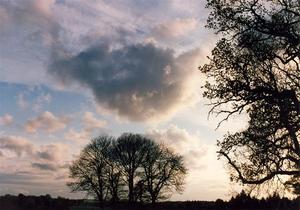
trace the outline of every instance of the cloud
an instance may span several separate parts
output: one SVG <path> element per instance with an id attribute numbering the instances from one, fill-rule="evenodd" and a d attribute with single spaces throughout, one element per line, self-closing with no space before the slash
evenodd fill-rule
<path id="1" fill-rule="evenodd" d="M 200 141 L 196 136 L 193 136 L 187 132 L 187 130 L 179 128 L 179 127 L 175 125 L 171 125 L 166 129 L 155 129 L 147 131 L 147 135 L 154 139 L 154 140 L 164 144 L 169 145 L 172 147 L 177 151 L 184 151 L 192 146 L 199 145 Z"/>
<path id="2" fill-rule="evenodd" d="M 40 178 L 41 177 L 35 176 L 31 175 L 33 174 L 16 173 L 4 172 L 0 172 L 0 183 L 1 185 L 6 184 L 21 184 L 28 185 L 37 184 L 37 183 Z"/>
<path id="3" fill-rule="evenodd" d="M 61 169 L 65 169 L 69 167 L 69 165 L 67 164 L 59 165 L 61 164 L 49 163 L 41 163 L 36 162 L 31 164 L 31 166 L 34 168 L 36 168 L 40 170 L 49 171 L 57 171 Z"/>
<path id="4" fill-rule="evenodd" d="M 151 33 L 156 39 L 162 40 L 166 40 L 176 38 L 178 38 L 187 34 L 191 32 L 196 29 L 197 25 L 197 20 L 194 18 L 188 18 L 186 19 L 181 19 L 171 20 L 160 24 L 152 28 Z"/>
<path id="5" fill-rule="evenodd" d="M 1 117 L 0 115 L 0 125 L 8 126 L 12 124 L 13 122 L 13 116 L 12 116 L 9 114 L 5 114 L 5 115 Z"/>
<path id="6" fill-rule="evenodd" d="M 49 193 L 55 196 L 55 192 L 58 193 L 59 189 L 64 188 L 65 184 L 65 180 L 61 179 L 56 179 L 57 176 L 62 176 L 59 171 L 55 171 L 55 174 L 48 170 L 44 170 L 40 171 L 31 169 L 31 171 L 9 171 L 11 172 L 4 171 L 0 172 L 0 176 L 1 194 L 5 193 L 16 194 L 23 192 L 27 194 L 45 194 L 45 192 Z M 67 187 L 65 190 L 68 191 Z"/>
<path id="7" fill-rule="evenodd" d="M 48 111 L 41 113 L 40 115 L 35 118 L 28 120 L 25 125 L 25 130 L 29 133 L 34 133 L 38 130 L 36 129 L 41 129 L 46 131 L 49 133 L 64 129 L 69 122 L 70 120 L 69 118 L 64 116 L 60 117 L 56 116 L 52 113 Z"/>
<path id="8" fill-rule="evenodd" d="M 0 25 L 2 25 L 7 22 L 8 16 L 6 9 L 4 7 L 0 6 Z"/>
<path id="9" fill-rule="evenodd" d="M 75 131 L 74 129 L 69 129 L 64 135 L 66 139 L 77 142 L 78 143 L 84 143 L 88 141 L 91 137 L 94 131 L 97 130 L 104 131 L 102 130 L 106 127 L 107 123 L 106 121 L 97 119 L 92 112 L 85 112 L 83 115 L 82 120 L 82 124 L 83 128 L 79 131 Z"/>
<path id="10" fill-rule="evenodd" d="M 75 194 L 70 192 L 69 188 L 66 186 L 67 174 L 59 171 L 41 170 L 37 168 L 32 168 L 29 172 L 11 171 L 1 171 L 0 176 L 1 194 L 16 194 L 16 195 L 20 193 L 32 195 L 41 195 L 47 193 L 54 197 L 61 196 L 72 198 L 80 198 L 84 196 L 84 193 Z M 62 177 L 59 179 L 56 177 Z"/>
<path id="11" fill-rule="evenodd" d="M 26 138 L 19 136 L 4 136 L 0 137 L 0 149 L 2 149 L 2 153 L 4 151 L 8 151 L 14 153 L 19 157 L 22 156 L 26 156 L 34 160 L 43 161 L 50 161 L 55 162 L 59 161 L 64 160 L 65 155 L 68 151 L 68 148 L 63 144 L 50 144 L 38 146 L 35 145 Z"/>
<path id="12" fill-rule="evenodd" d="M 43 170 L 56 171 L 57 169 L 57 165 L 49 163 L 32 163 L 32 167 L 37 168 Z"/>
<path id="13" fill-rule="evenodd" d="M 8 150 L 15 153 L 17 156 L 26 155 L 32 156 L 34 154 L 35 148 L 27 139 L 19 136 L 2 136 L 4 137 L 0 137 L 0 148 L 3 149 Z"/>
<path id="14" fill-rule="evenodd" d="M 119 116 L 134 121 L 144 121 L 161 119 L 171 115 L 184 105 L 187 105 L 199 98 L 196 95 L 199 90 L 198 82 L 200 77 L 197 68 L 199 61 L 200 50 L 193 50 L 175 57 L 173 50 L 159 48 L 151 44 L 139 44 L 127 46 L 119 49 L 110 49 L 110 47 L 104 44 L 92 47 L 74 56 L 54 59 L 48 71 L 66 85 L 78 84 L 92 91 L 98 104 L 102 107 L 115 113 Z"/>
<path id="15" fill-rule="evenodd" d="M 38 159 L 52 161 L 59 161 L 64 159 L 64 155 L 63 154 L 68 150 L 66 146 L 62 144 L 51 144 L 47 145 L 44 145 L 40 146 L 38 150 L 35 153 L 35 155 L 37 158 Z"/>
<path id="16" fill-rule="evenodd" d="M 83 142 L 87 142 L 90 138 L 91 133 L 85 130 L 84 129 L 78 132 L 73 129 L 69 129 L 64 135 L 64 137 L 68 140 L 69 140 L 80 143 Z"/>
<path id="17" fill-rule="evenodd" d="M 1 193 L 19 193 L 21 188 L 28 190 L 32 194 L 41 194 L 47 192 L 54 194 L 58 192 L 58 189 L 62 189 L 65 184 L 65 180 L 61 179 L 57 181 L 56 177 L 67 175 L 67 169 L 69 166 L 68 162 L 70 161 L 68 146 L 61 144 L 55 144 L 37 145 L 28 139 L 20 136 L 0 136 L 0 155 L 1 153 L 0 177 Z"/>
<path id="18" fill-rule="evenodd" d="M 33 105 L 33 110 L 37 112 L 38 111 L 40 111 L 45 104 L 49 104 L 51 102 L 52 98 L 52 97 L 49 93 L 45 94 L 47 93 L 42 93 L 42 94 L 38 96 L 34 104 Z"/>
<path id="19" fill-rule="evenodd" d="M 97 128 L 101 128 L 100 129 L 105 127 L 107 123 L 106 121 L 97 119 L 98 118 L 95 118 L 92 112 L 85 112 L 82 119 L 84 126 L 87 131 L 91 131 Z"/>
<path id="20" fill-rule="evenodd" d="M 186 178 L 186 189 L 184 193 L 184 196 L 190 199 L 199 199 L 199 195 L 205 199 L 212 200 L 218 197 L 224 197 L 228 193 L 228 189 L 233 186 L 231 182 L 229 185 L 229 178 L 222 162 L 218 160 L 217 155 L 218 148 L 213 144 L 206 143 L 212 137 L 209 135 L 207 136 L 200 133 L 193 134 L 175 125 L 172 125 L 164 129 L 154 129 L 150 130 L 145 134 L 158 142 L 166 144 L 169 147 L 175 150 L 179 154 L 183 155 L 185 165 L 188 169 L 188 174 Z M 214 186 L 223 186 L 223 189 L 215 189 Z M 176 196 L 175 194 L 174 199 L 181 199 L 181 196 Z"/>
<path id="21" fill-rule="evenodd" d="M 196 135 L 192 135 L 185 130 L 173 125 L 166 129 L 155 129 L 147 131 L 146 134 L 149 137 L 160 143 L 164 144 L 173 149 L 178 153 L 184 156 L 185 163 L 189 169 L 203 169 L 203 164 L 200 160 L 207 155 L 208 146 L 201 143 L 201 139 Z"/>
<path id="22" fill-rule="evenodd" d="M 23 91 L 17 95 L 16 99 L 16 103 L 18 107 L 22 110 L 28 110 L 30 107 L 33 111 L 37 112 L 41 111 L 44 106 L 49 104 L 51 102 L 52 98 L 51 94 L 42 92 L 38 95 L 34 95 L 34 89 L 29 89 L 24 91 Z"/>
<path id="23" fill-rule="evenodd" d="M 28 101 L 25 100 L 27 99 L 25 99 L 23 94 L 21 93 L 22 94 L 18 94 L 17 97 L 17 106 L 21 109 L 23 110 L 27 108 L 29 105 Z"/>
<path id="24" fill-rule="evenodd" d="M 27 139 L 23 137 L 17 136 L 2 136 L 0 139 L 0 154 L 4 158 L 2 166 L 3 167 L 8 163 L 4 161 L 9 159 L 5 158 L 7 157 L 14 162 L 14 165 L 7 165 L 9 172 L 18 168 L 22 168 L 22 170 L 28 170 L 30 174 L 34 173 L 33 168 L 43 171 L 64 171 L 69 165 L 67 164 L 69 151 L 67 146 L 63 144 L 56 144 L 38 145 L 40 146 L 35 145 Z M 7 170 L 2 168 L 1 168 L 1 170 Z"/>
<path id="25" fill-rule="evenodd" d="M 45 21 L 51 21 L 52 12 L 51 9 L 55 2 L 55 0 L 42 0 L 44 1 L 36 0 L 24 0 L 21 2 L 17 2 L 14 0 L 10 0 L 12 1 L 2 1 L 0 4 L 1 11 L 3 11 L 3 16 L 7 17 L 2 21 L 9 24 L 14 23 L 41 24 Z M 18 15 L 13 13 L 18 12 Z"/>
<path id="26" fill-rule="evenodd" d="M 16 0 L 11 0 L 9 1 L 0 1 L 0 25 L 1 29 L 0 34 L 0 48 L 1 52 L 6 52 L 1 54 L 1 66 L 6 67 L 0 70 L 0 77 L 2 81 L 27 84 L 49 84 L 51 83 L 44 67 L 51 52 L 52 47 L 56 46 L 59 41 L 59 33 L 62 29 L 56 20 L 53 13 L 53 8 L 55 5 L 55 0 L 24 0 L 20 1 Z"/>

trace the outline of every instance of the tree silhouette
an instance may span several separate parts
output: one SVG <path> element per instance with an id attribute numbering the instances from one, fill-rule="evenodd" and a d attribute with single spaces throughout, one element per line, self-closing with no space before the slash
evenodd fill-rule
<path id="1" fill-rule="evenodd" d="M 125 133 L 116 140 L 112 137 L 108 136 L 101 136 L 92 140 L 81 152 L 79 157 L 70 165 L 70 178 L 73 180 L 66 184 L 74 191 L 83 191 L 90 195 L 96 197 L 101 204 L 109 200 L 114 203 L 122 199 L 125 192 L 128 192 L 128 203 L 150 201 L 154 204 L 158 199 L 167 198 L 171 195 L 173 191 L 181 192 L 183 188 L 184 180 L 186 173 L 186 169 L 183 163 L 183 157 L 174 153 L 167 148 L 142 135 L 129 133 Z"/>
<path id="2" fill-rule="evenodd" d="M 154 142 L 147 138 L 139 134 L 123 133 L 117 140 L 114 145 L 113 153 L 114 159 L 117 163 L 119 163 L 123 170 L 122 170 L 128 185 L 128 199 L 131 204 L 134 200 L 134 185 L 135 185 L 134 181 L 138 174 L 138 168 L 140 168 L 145 156 L 147 149 L 154 145 Z"/>
<path id="3" fill-rule="evenodd" d="M 97 198 L 101 205 L 107 198 L 107 194 L 108 190 L 114 190 L 114 185 L 120 181 L 110 178 L 116 176 L 116 175 L 111 167 L 112 165 L 110 162 L 110 152 L 112 144 L 113 137 L 107 136 L 101 136 L 94 139 L 81 151 L 79 158 L 72 163 L 69 169 L 70 171 L 70 177 L 72 181 L 66 184 L 74 191 L 82 191 L 86 192 L 90 195 L 97 197 Z M 117 199 L 116 191 L 113 191 L 113 198 Z"/>
<path id="4" fill-rule="evenodd" d="M 245 184 L 261 184 L 284 175 L 290 179 L 284 184 L 293 188 L 295 193 L 299 193 L 300 184 L 300 151 L 299 147 L 300 131 L 300 71 L 299 66 L 300 44 L 300 2 L 296 0 L 239 0 L 235 1 L 227 0 L 208 0 L 207 6 L 211 11 L 208 21 L 208 27 L 214 29 L 223 34 L 223 38 L 219 41 L 213 51 L 208 64 L 200 67 L 201 71 L 214 81 L 206 83 L 204 96 L 212 100 L 212 108 L 210 113 L 225 114 L 224 120 L 228 119 L 231 115 L 245 111 L 249 114 L 250 119 L 248 128 L 241 132 L 226 135 L 223 141 L 217 142 L 220 148 L 219 155 L 227 160 L 232 170 L 231 176 L 232 180 L 240 181 Z"/>
<path id="5" fill-rule="evenodd" d="M 112 157 L 111 154 L 111 150 L 110 152 L 110 156 L 109 167 L 108 180 L 109 190 L 111 197 L 111 201 L 114 203 L 119 201 L 123 196 L 124 192 L 123 188 L 125 183 L 124 183 L 122 175 L 122 171 L 120 165 L 114 162 Z"/>
<path id="6" fill-rule="evenodd" d="M 159 199 L 163 199 L 168 198 L 170 193 L 174 188 L 177 192 L 181 192 L 183 189 L 184 181 L 184 177 L 186 174 L 187 170 L 184 166 L 183 161 L 183 157 L 174 153 L 170 150 L 161 145 L 155 145 L 150 149 L 148 150 L 145 156 L 145 159 L 142 164 L 144 172 L 144 178 L 150 198 L 153 204 Z"/>

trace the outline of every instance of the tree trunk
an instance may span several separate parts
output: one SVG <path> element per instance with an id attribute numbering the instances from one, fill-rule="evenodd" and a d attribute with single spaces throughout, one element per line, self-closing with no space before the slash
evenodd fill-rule
<path id="1" fill-rule="evenodd" d="M 128 197 L 129 203 L 133 203 L 134 198 L 133 191 L 134 185 L 133 180 L 133 176 L 131 173 L 129 176 L 128 185 L 129 189 L 129 193 Z"/>
<path id="2" fill-rule="evenodd" d="M 98 201 L 98 207 L 101 208 L 103 207 L 103 196 L 99 193 L 97 193 Z"/>
<path id="3" fill-rule="evenodd" d="M 155 195 L 151 195 L 151 202 L 153 206 L 155 205 L 157 196 Z"/>
<path id="4" fill-rule="evenodd" d="M 101 170 L 99 173 L 98 171 L 98 183 L 99 187 L 98 185 L 99 189 L 99 194 L 98 198 L 100 203 L 103 203 L 103 182 L 100 172 L 101 174 Z"/>

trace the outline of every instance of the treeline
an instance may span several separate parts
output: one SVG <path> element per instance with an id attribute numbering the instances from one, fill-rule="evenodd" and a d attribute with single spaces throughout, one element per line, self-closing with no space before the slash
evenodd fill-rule
<path id="1" fill-rule="evenodd" d="M 71 165 L 69 174 L 72 181 L 67 183 L 73 192 L 82 191 L 97 199 L 101 205 L 106 202 L 114 203 L 127 201 L 129 203 L 154 203 L 158 200 L 168 199 L 174 191 L 181 192 L 183 188 L 185 175 L 187 171 L 183 163 L 183 157 L 175 153 L 165 146 L 157 143 L 153 140 L 138 134 L 126 133 L 117 138 L 105 135 L 92 139 L 90 143 L 84 147 L 79 156 Z"/>
<path id="2" fill-rule="evenodd" d="M 53 199 L 50 195 L 30 196 L 26 196 L 22 194 L 17 195 L 19 196 L 11 195 L 5 195 L 0 197 L 0 209 L 3 210 L 56 210 L 54 209 L 61 210 L 68 210 L 73 206 L 79 206 L 82 202 L 82 200 L 72 200 L 60 197 L 54 198 Z"/>
<path id="3" fill-rule="evenodd" d="M 220 199 L 216 200 L 215 205 L 221 208 L 226 209 L 268 209 L 277 210 L 275 209 L 282 210 L 299 210 L 300 208 L 300 197 L 299 197 L 295 199 L 289 199 L 285 197 L 281 197 L 276 193 L 273 194 L 273 195 L 266 198 L 258 199 L 254 197 L 251 196 L 243 191 L 236 196 L 232 197 L 229 201 L 225 202 L 221 200 Z"/>
<path id="4" fill-rule="evenodd" d="M 299 210 L 300 198 L 294 199 L 282 198 L 276 194 L 267 198 L 259 199 L 249 196 L 243 192 L 227 201 L 219 199 L 215 201 L 204 201 L 164 202 L 159 202 L 154 205 L 145 203 L 137 203 L 129 205 L 127 202 L 120 202 L 112 204 L 113 203 L 107 202 L 103 203 L 103 209 L 110 210 L 137 210 L 141 209 L 146 210 L 191 210 L 192 209 L 215 210 L 221 209 L 236 210 Z M 50 195 L 34 196 L 26 196 L 20 193 L 18 196 L 10 195 L 0 196 L 0 209 L 7 210 L 83 210 L 87 209 L 91 210 L 99 209 L 94 200 L 73 200 L 60 197 L 56 198 L 52 198 Z"/>

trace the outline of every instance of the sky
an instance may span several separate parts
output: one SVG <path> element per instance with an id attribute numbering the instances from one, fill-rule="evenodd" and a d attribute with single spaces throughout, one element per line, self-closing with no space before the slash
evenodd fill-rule
<path id="1" fill-rule="evenodd" d="M 224 162 L 218 159 L 216 143 L 228 132 L 234 132 L 247 127 L 247 116 L 233 117 L 216 129 L 221 118 L 213 115 L 208 118 L 209 101 L 202 97 L 203 90 L 201 86 L 205 84 L 206 77 L 199 72 L 198 67 L 208 62 L 207 57 L 220 37 L 205 27 L 209 11 L 205 6 L 205 0 L 112 0 L 0 0 L 0 182 L 0 194 L 45 194 L 75 198 L 83 196 L 79 193 L 71 193 L 66 184 L 68 177 L 68 167 L 91 138 L 104 134 L 118 136 L 124 132 L 140 133 L 166 144 L 184 157 L 188 172 L 185 188 L 183 194 L 174 194 L 171 200 L 214 200 L 218 198 L 228 199 L 237 188 L 229 183 L 229 177 Z"/>

